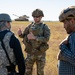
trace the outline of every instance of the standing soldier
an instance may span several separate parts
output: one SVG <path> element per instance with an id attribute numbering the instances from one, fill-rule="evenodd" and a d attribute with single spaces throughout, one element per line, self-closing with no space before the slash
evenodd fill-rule
<path id="1" fill-rule="evenodd" d="M 11 26 L 11 19 L 9 15 L 5 13 L 1 13 L 3 14 L 0 14 L 0 75 L 10 75 L 10 73 L 12 73 L 14 71 L 15 67 L 13 67 L 17 65 L 18 66 L 17 70 L 18 69 L 20 75 L 24 75 L 25 71 L 25 64 L 23 55 L 20 43 L 19 41 L 14 34 L 14 32 L 13 34 L 10 30 Z M 10 59 L 11 63 L 9 61 Z M 13 65 L 11 65 L 12 62 Z M 9 56 L 9 60 L 8 58 Z"/>
<path id="2" fill-rule="evenodd" d="M 22 34 L 21 28 L 18 32 L 18 35 L 22 38 L 24 38 L 23 41 L 25 45 L 26 48 L 25 49 L 26 53 L 27 51 L 26 65 L 26 74 L 24 75 L 32 75 L 33 64 L 36 62 L 37 68 L 37 75 L 44 75 L 44 70 L 45 62 L 46 58 L 45 60 L 46 52 L 46 51 L 49 47 L 50 46 L 46 43 L 49 41 L 50 35 L 50 30 L 47 25 L 42 23 L 41 21 L 42 17 L 44 17 L 43 11 L 39 9 L 37 9 L 32 12 L 32 16 L 34 20 L 34 22 L 32 23 L 27 27 L 26 28 Z"/>
<path id="3" fill-rule="evenodd" d="M 69 34 L 67 38 L 62 41 L 59 47 L 60 49 L 60 51 L 58 57 L 59 62 L 58 67 L 58 71 L 59 75 L 75 75 L 75 6 L 71 6 L 67 8 L 62 11 L 59 17 L 60 22 L 63 22 L 64 23 L 64 27 L 67 33 L 68 34 Z"/>

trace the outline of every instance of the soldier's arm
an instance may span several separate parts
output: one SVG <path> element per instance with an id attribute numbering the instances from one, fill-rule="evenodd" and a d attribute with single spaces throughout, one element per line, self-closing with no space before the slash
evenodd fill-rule
<path id="1" fill-rule="evenodd" d="M 27 26 L 21 35 L 19 35 L 20 38 L 24 38 L 26 35 L 27 37 L 27 35 L 29 32 L 29 25 L 28 28 Z"/>
<path id="2" fill-rule="evenodd" d="M 48 42 L 50 37 L 50 27 L 49 29 L 47 25 L 45 25 L 44 28 L 43 32 L 43 36 L 37 36 L 36 39 L 38 41 L 44 42 Z"/>

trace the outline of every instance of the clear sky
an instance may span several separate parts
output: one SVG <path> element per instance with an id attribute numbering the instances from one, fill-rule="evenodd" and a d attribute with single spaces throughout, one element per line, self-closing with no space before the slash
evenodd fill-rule
<path id="1" fill-rule="evenodd" d="M 42 10 L 43 10 L 45 16 L 44 16 L 43 20 L 57 21 L 58 19 L 59 13 L 60 15 L 61 10 L 69 6 L 75 5 L 75 0 L 0 0 L 0 13 L 8 13 L 11 17 L 13 19 L 18 18 L 12 14 L 14 14 L 19 16 L 26 15 L 30 17 L 29 20 L 32 20 L 33 19 L 31 15 L 32 15 L 32 11 L 36 9 L 37 8 L 41 9 Z"/>

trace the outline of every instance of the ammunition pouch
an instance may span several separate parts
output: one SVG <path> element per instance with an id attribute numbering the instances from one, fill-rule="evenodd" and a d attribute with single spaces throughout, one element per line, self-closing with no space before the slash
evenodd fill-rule
<path id="1" fill-rule="evenodd" d="M 23 39 L 23 43 L 25 46 L 25 52 L 29 53 L 27 54 L 32 54 L 32 44 L 28 41 L 27 37 L 24 37 Z"/>
<path id="2" fill-rule="evenodd" d="M 39 55 L 43 54 L 47 49 L 48 51 L 49 45 L 45 42 L 43 43 L 37 48 L 35 49 L 37 49 L 35 54 L 38 55 Z"/>
<path id="3" fill-rule="evenodd" d="M 30 43 L 26 43 L 28 44 L 25 44 L 25 51 L 29 54 L 34 54 L 32 52 L 33 48 L 31 44 Z"/>
<path id="4" fill-rule="evenodd" d="M 39 48 L 39 49 L 41 52 L 45 52 L 49 47 L 49 45 L 45 42 L 41 44 Z"/>
<path id="5" fill-rule="evenodd" d="M 49 47 L 49 46 L 46 42 L 41 44 L 40 45 L 40 46 L 34 49 L 33 48 L 31 44 L 29 43 L 28 43 L 24 46 L 26 47 L 25 50 L 28 54 L 40 55 L 46 51 Z"/>

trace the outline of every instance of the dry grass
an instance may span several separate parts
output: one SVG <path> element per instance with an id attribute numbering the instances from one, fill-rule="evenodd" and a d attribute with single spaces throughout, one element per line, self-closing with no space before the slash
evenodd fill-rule
<path id="1" fill-rule="evenodd" d="M 66 32 L 63 27 L 63 24 L 59 22 L 44 22 L 50 27 L 51 31 L 51 36 L 49 42 L 49 46 L 51 47 L 47 50 L 46 54 L 47 52 L 46 57 L 46 63 L 44 71 L 45 69 L 45 75 L 58 75 L 58 70 L 57 65 L 58 59 L 57 61 L 57 56 L 59 49 L 59 45 L 62 40 L 67 36 Z M 14 22 L 13 20 L 12 25 L 12 29 L 11 30 L 13 31 L 20 41 L 24 55 L 26 58 L 26 53 L 24 51 L 24 45 L 22 43 L 22 39 L 19 38 L 17 34 L 18 28 L 22 28 L 22 30 L 24 30 L 26 26 L 30 24 L 30 22 Z M 36 75 L 36 66 L 34 66 L 34 70 L 33 75 Z"/>

